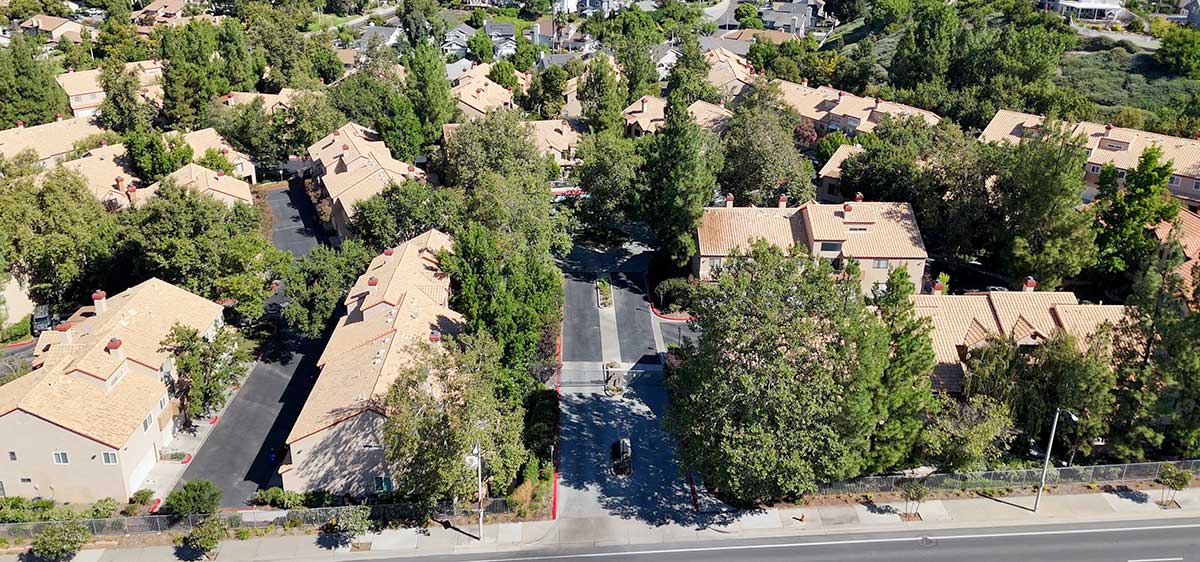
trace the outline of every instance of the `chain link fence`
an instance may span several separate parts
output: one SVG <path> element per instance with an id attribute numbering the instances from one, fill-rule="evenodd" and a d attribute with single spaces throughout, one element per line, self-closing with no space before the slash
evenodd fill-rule
<path id="1" fill-rule="evenodd" d="M 211 516 L 189 516 L 157 515 L 75 520 L 86 525 L 95 536 L 145 534 L 167 532 L 187 533 L 196 525 L 210 517 L 222 518 L 230 529 L 278 527 L 312 527 L 321 526 L 340 513 L 359 506 L 333 507 L 285 510 L 251 510 L 236 512 L 221 512 Z M 371 505 L 371 519 L 383 526 L 422 520 L 427 517 L 444 520 L 476 517 L 478 513 L 477 504 L 443 502 L 431 507 L 408 504 L 389 504 Z M 63 521 L 36 522 L 0 524 L 0 537 L 32 539 L 46 527 Z M 505 499 L 493 499 L 483 505 L 485 514 L 498 515 L 512 513 Z"/>
<path id="2" fill-rule="evenodd" d="M 819 486 L 818 493 L 827 494 L 859 494 L 901 492 L 899 485 L 912 480 L 918 480 L 930 490 L 998 489 L 1039 486 L 1042 470 L 1035 469 L 939 474 L 934 474 L 920 478 L 902 475 L 865 477 L 847 481 L 827 483 Z M 1182 461 L 1063 467 L 1051 467 L 1047 475 L 1046 485 L 1083 484 L 1094 483 L 1099 484 L 1151 480 L 1156 479 L 1163 465 L 1170 464 L 1193 473 L 1200 472 L 1200 460 L 1186 460 Z"/>

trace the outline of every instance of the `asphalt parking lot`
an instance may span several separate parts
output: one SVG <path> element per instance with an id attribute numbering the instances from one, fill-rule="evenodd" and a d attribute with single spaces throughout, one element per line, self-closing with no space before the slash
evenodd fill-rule
<path id="1" fill-rule="evenodd" d="M 287 436 L 315 381 L 317 370 L 315 363 L 323 348 L 323 341 L 300 337 L 292 333 L 281 318 L 274 318 L 278 328 L 272 341 L 265 346 L 263 355 L 203 446 L 189 465 L 179 483 L 203 478 L 212 481 L 223 491 L 222 507 L 243 507 L 258 489 L 281 484 L 278 474 L 279 456 Z M 301 258 L 320 243 L 316 213 L 300 185 L 267 191 L 266 200 L 273 215 L 272 241 L 275 246 Z M 277 294 L 267 302 L 281 304 L 287 299 Z"/>

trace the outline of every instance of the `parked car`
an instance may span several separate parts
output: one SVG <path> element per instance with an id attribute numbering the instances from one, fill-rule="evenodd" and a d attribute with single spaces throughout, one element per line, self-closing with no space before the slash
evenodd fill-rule
<path id="1" fill-rule="evenodd" d="M 35 307 L 31 320 L 31 334 L 36 337 L 42 332 L 48 330 L 52 327 L 52 319 L 49 306 L 46 304 L 40 304 Z"/>
<path id="2" fill-rule="evenodd" d="M 621 438 L 613 443 L 611 450 L 612 469 L 614 473 L 619 476 L 629 475 L 632 471 L 632 450 L 629 438 Z"/>

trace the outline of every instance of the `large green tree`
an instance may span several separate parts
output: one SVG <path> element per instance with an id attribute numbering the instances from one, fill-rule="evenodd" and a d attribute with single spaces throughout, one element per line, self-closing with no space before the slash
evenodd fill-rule
<path id="1" fill-rule="evenodd" d="M 15 33 L 8 48 L 0 49 L 0 123 L 6 128 L 11 128 L 19 121 L 27 125 L 36 125 L 52 121 L 67 110 L 67 97 L 55 81 L 48 61 L 35 56 L 35 46 L 25 39 L 22 33 Z"/>
<path id="2" fill-rule="evenodd" d="M 183 27 L 165 29 L 160 40 L 161 50 L 164 61 L 163 79 L 163 115 L 169 123 L 184 130 L 204 128 L 208 125 L 211 100 L 229 90 L 229 83 L 225 75 L 223 57 L 213 55 L 218 52 L 218 29 L 210 23 L 198 20 L 194 20 Z"/>
<path id="3" fill-rule="evenodd" d="M 450 94 L 450 85 L 446 78 L 444 62 L 440 52 L 435 46 L 428 44 L 421 44 L 408 57 L 406 65 L 408 72 L 406 83 L 406 91 L 414 111 L 422 127 L 425 145 L 431 145 L 441 138 L 443 124 L 451 121 L 457 111 L 456 103 Z"/>
<path id="4" fill-rule="evenodd" d="M 630 214 L 636 215 L 638 196 L 644 190 L 640 186 L 644 157 L 638 152 L 635 141 L 623 137 L 619 132 L 608 130 L 584 136 L 577 149 L 577 156 L 581 161 L 575 172 L 582 187 L 589 195 L 580 201 L 578 218 L 584 227 L 596 232 L 603 232 L 616 225 L 623 223 Z"/>
<path id="5" fill-rule="evenodd" d="M 527 93 L 524 97 L 526 108 L 531 112 L 539 115 L 545 119 L 556 119 L 560 117 L 566 101 L 565 92 L 569 74 L 560 66 L 552 66 L 535 75 Z"/>
<path id="6" fill-rule="evenodd" d="M 238 331 L 221 329 L 210 340 L 193 328 L 182 324 L 176 324 L 160 345 L 172 352 L 176 375 L 172 391 L 179 401 L 183 427 L 189 427 L 195 418 L 219 409 L 225 404 L 229 387 L 241 380 L 247 374 L 251 356 Z"/>
<path id="7" fill-rule="evenodd" d="M 745 257 L 733 257 L 714 272 L 712 284 L 701 286 L 691 308 L 700 336 L 678 349 L 680 363 L 667 380 L 672 399 L 665 423 L 682 445 L 680 453 L 683 470 L 701 473 L 709 486 L 744 502 L 794 498 L 814 490 L 819 482 L 857 475 L 856 448 L 868 444 L 876 422 L 868 411 L 888 356 L 887 338 L 880 320 L 866 307 L 857 278 L 836 274 L 829 263 L 800 253 L 787 254 L 759 239 Z"/>
<path id="8" fill-rule="evenodd" d="M 955 37 L 961 25 L 954 6 L 939 0 L 919 0 L 914 9 L 913 24 L 909 27 L 899 45 L 893 59 L 891 69 L 894 84 L 903 87 L 912 87 L 921 82 L 944 79 L 949 69 Z"/>
<path id="9" fill-rule="evenodd" d="M 1173 73 L 1185 77 L 1200 78 L 1200 31 L 1182 26 L 1172 26 L 1167 34 L 1162 38 L 1160 47 L 1155 53 L 1155 60 Z"/>
<path id="10" fill-rule="evenodd" d="M 816 193 L 811 180 L 814 174 L 812 162 L 797 150 L 793 138 L 795 120 L 784 108 L 778 86 L 761 79 L 751 86 L 755 91 L 748 96 L 757 101 L 739 105 L 723 130 L 725 153 L 724 165 L 719 177 L 721 187 L 744 205 L 767 206 L 773 204 L 778 197 L 786 195 L 796 204 L 812 201 Z"/>
<path id="11" fill-rule="evenodd" d="M 622 111 L 625 106 L 625 92 L 607 56 L 596 56 L 589 62 L 587 71 L 581 81 L 578 91 L 578 96 L 583 108 L 583 116 L 590 130 L 597 131 L 608 129 L 620 129 L 623 125 Z"/>
<path id="12" fill-rule="evenodd" d="M 349 289 L 366 268 L 374 255 L 356 240 L 347 240 L 337 249 L 322 245 L 315 248 L 305 257 L 294 261 L 287 267 L 283 268 L 281 277 L 284 282 L 284 291 L 292 303 L 282 311 L 290 327 L 312 338 L 320 337 L 327 329 L 337 307 L 344 299 Z"/>
<path id="13" fill-rule="evenodd" d="M 148 182 L 154 182 L 175 171 L 192 160 L 194 155 L 190 146 L 183 140 L 181 135 L 174 133 L 165 135 L 153 127 L 143 126 L 128 132 L 126 139 L 127 158 L 137 175 Z"/>
<path id="14" fill-rule="evenodd" d="M 399 184 L 393 184 L 381 193 L 357 204 L 352 219 L 353 229 L 359 241 L 373 251 L 381 251 L 386 248 L 395 246 L 433 228 L 448 232 L 453 231 L 462 213 L 462 190 L 454 188 L 438 188 L 424 182 L 407 181 Z"/>
<path id="15" fill-rule="evenodd" d="M 656 237 L 659 249 L 676 264 L 685 264 L 696 251 L 695 230 L 702 218 L 704 206 L 716 198 L 716 171 L 721 168 L 720 148 L 705 140 L 707 134 L 683 110 L 671 111 L 669 107 L 665 127 L 645 145 L 647 152 L 646 185 L 651 187 L 639 206 Z"/>
<path id="16" fill-rule="evenodd" d="M 1099 268 L 1107 272 L 1133 274 L 1147 263 L 1160 245 L 1147 229 L 1175 218 L 1178 213 L 1178 203 L 1170 194 L 1168 186 L 1173 167 L 1170 161 L 1163 162 L 1161 148 L 1152 146 L 1146 149 L 1140 157 L 1138 166 L 1127 173 L 1123 187 L 1118 181 L 1116 168 L 1108 164 L 1102 169 L 1099 182 L 1097 225 L 1097 243 L 1099 250 Z"/>
<path id="17" fill-rule="evenodd" d="M 153 108 L 143 100 L 141 93 L 141 84 L 138 76 L 133 70 L 125 71 L 122 65 L 109 65 L 102 69 L 100 76 L 100 83 L 104 90 L 105 96 L 100 108 L 99 120 L 102 125 L 117 132 L 131 131 L 149 126 L 153 113 Z"/>

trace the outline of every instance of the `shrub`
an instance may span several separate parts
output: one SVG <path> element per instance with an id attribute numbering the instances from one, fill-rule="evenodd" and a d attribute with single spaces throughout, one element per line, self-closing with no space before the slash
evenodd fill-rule
<path id="1" fill-rule="evenodd" d="M 207 554 L 217 547 L 221 540 L 228 538 L 228 532 L 224 521 L 217 517 L 209 517 L 192 529 L 182 540 L 183 545 Z"/>
<path id="2" fill-rule="evenodd" d="M 305 507 L 312 508 L 327 507 L 333 505 L 335 501 L 334 495 L 327 490 L 318 489 L 309 491 L 305 493 L 303 503 Z"/>
<path id="3" fill-rule="evenodd" d="M 143 506 L 148 504 L 155 494 L 151 489 L 141 489 L 136 491 L 130 499 L 130 503 Z"/>
<path id="4" fill-rule="evenodd" d="M 666 310 L 674 312 L 685 309 L 689 306 L 690 298 L 693 292 L 694 287 L 690 280 L 686 278 L 672 278 L 660 282 L 655 288 L 655 293 L 660 303 Z"/>
<path id="5" fill-rule="evenodd" d="M 91 538 L 91 533 L 87 526 L 80 522 L 68 522 L 50 525 L 44 528 L 33 541 L 32 548 L 33 555 L 45 560 L 57 561 L 71 559 Z"/>
<path id="6" fill-rule="evenodd" d="M 235 536 L 237 540 L 246 540 L 250 538 L 253 534 L 253 530 L 248 528 L 240 528 L 235 531 Z"/>
<path id="7" fill-rule="evenodd" d="M 286 529 L 292 529 L 301 527 L 303 523 L 302 519 L 298 516 L 294 515 L 289 515 L 285 520 L 283 527 Z"/>
<path id="8" fill-rule="evenodd" d="M 168 496 L 165 502 L 165 507 L 168 512 L 177 516 L 209 515 L 216 512 L 220 504 L 221 490 L 209 480 L 195 480 L 186 483 L 183 487 L 172 491 Z"/>
<path id="9" fill-rule="evenodd" d="M 99 500 L 92 506 L 88 513 L 88 517 L 96 519 L 101 519 L 111 517 L 118 507 L 118 502 L 113 498 L 107 497 Z"/>
<path id="10" fill-rule="evenodd" d="M 260 505 L 267 505 L 283 509 L 292 509 L 303 507 L 305 503 L 305 495 L 299 492 L 290 491 L 286 491 L 278 487 L 273 487 L 265 490 L 261 490 L 256 493 L 255 502 Z"/>
<path id="11" fill-rule="evenodd" d="M 27 315 L 6 328 L 0 334 L 0 343 L 6 343 L 25 340 L 31 336 L 31 316 Z"/>
<path id="12" fill-rule="evenodd" d="M 364 534 L 370 529 L 370 508 L 366 506 L 352 506 L 340 510 L 338 514 L 329 519 L 322 529 L 324 533 L 353 537 Z"/>
<path id="13" fill-rule="evenodd" d="M 120 512 L 122 516 L 130 517 L 139 515 L 141 511 L 141 505 L 134 503 L 129 503 L 122 508 Z"/>

